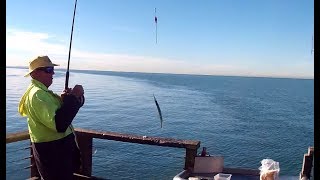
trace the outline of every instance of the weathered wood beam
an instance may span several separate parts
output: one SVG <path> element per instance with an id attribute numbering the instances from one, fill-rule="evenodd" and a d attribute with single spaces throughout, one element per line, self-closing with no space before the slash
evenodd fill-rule
<path id="1" fill-rule="evenodd" d="M 183 140 L 170 138 L 152 137 L 134 135 L 130 134 L 126 134 L 111 132 L 100 132 L 96 131 L 77 128 L 75 128 L 75 131 L 80 134 L 87 134 L 85 135 L 92 138 L 105 139 L 126 142 L 144 144 L 161 146 L 172 147 L 181 148 L 192 149 L 197 150 L 200 146 L 200 141 L 192 140 Z"/>
<path id="2" fill-rule="evenodd" d="M 184 170 L 190 170 L 192 171 L 194 167 L 195 159 L 195 158 L 197 154 L 197 149 L 186 149 L 186 154 L 185 165 Z"/>
<path id="3" fill-rule="evenodd" d="M 24 132 L 20 132 L 14 133 L 6 134 L 6 144 L 9 143 L 11 143 L 24 140 L 30 139 L 29 132 L 27 131 L 22 131 Z"/>
<path id="4" fill-rule="evenodd" d="M 252 169 L 238 168 L 225 168 L 224 166 L 223 171 L 223 173 L 232 174 L 239 174 L 246 175 L 259 176 L 260 174 L 260 170 L 256 169 Z"/>
<path id="5" fill-rule="evenodd" d="M 93 138 L 86 136 L 86 134 L 78 134 L 77 136 L 77 140 L 78 142 L 81 154 L 81 167 L 80 174 L 86 176 L 91 177 L 92 173 L 92 152 Z"/>
<path id="6" fill-rule="evenodd" d="M 313 167 L 313 159 L 314 149 L 313 147 L 309 147 L 308 149 L 308 153 L 306 154 L 304 154 L 302 169 L 300 173 L 300 179 L 304 178 L 302 177 L 307 177 L 309 179 L 311 175 L 311 171 Z"/>
<path id="7" fill-rule="evenodd" d="M 30 154 L 31 156 L 30 161 L 31 167 L 30 171 L 30 175 L 31 179 L 33 177 L 40 177 L 36 164 L 34 157 L 32 148 L 30 148 Z M 30 145 L 31 147 L 31 143 L 30 141 Z"/>
<path id="8" fill-rule="evenodd" d="M 154 145 L 172 147 L 191 149 L 198 149 L 200 146 L 200 141 L 192 140 L 183 140 L 170 138 L 152 137 L 134 135 L 111 132 L 100 132 L 91 130 L 87 130 L 79 128 L 75 128 L 76 132 L 80 134 L 86 134 L 86 136 L 93 138 L 106 139 L 125 142 L 129 142 L 136 143 Z M 28 131 L 22 131 L 24 132 L 11 133 L 6 135 L 6 143 L 10 143 L 29 139 L 30 137 Z"/>

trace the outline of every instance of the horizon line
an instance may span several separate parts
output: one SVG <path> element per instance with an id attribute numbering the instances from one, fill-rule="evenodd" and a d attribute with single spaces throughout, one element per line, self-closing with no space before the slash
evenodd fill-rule
<path id="1" fill-rule="evenodd" d="M 265 78 L 284 79 L 293 79 L 310 80 L 314 80 L 314 77 L 297 77 L 279 76 L 258 76 L 260 75 L 256 76 L 252 75 L 253 76 L 247 75 L 227 75 L 215 74 L 209 74 L 183 73 L 177 73 L 151 72 L 130 71 L 122 71 L 106 70 L 102 70 L 96 69 L 98 70 L 88 69 L 73 69 L 71 70 L 82 71 L 92 71 L 107 72 L 126 73 L 136 73 L 155 74 L 160 74 L 179 75 L 187 75 L 206 76 L 215 76 L 232 77 L 236 77 L 255 78 Z M 28 67 L 26 66 L 7 66 L 6 64 L 6 68 L 13 68 L 28 69 Z M 55 69 L 60 70 L 66 70 L 66 68 L 58 67 Z"/>

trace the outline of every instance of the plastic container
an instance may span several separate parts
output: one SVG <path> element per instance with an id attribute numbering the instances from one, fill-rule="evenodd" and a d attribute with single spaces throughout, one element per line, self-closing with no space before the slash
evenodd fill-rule
<path id="1" fill-rule="evenodd" d="M 262 165 L 259 167 L 260 173 L 260 179 L 263 180 L 271 179 L 274 180 L 279 180 L 279 173 L 280 171 L 279 162 L 277 162 L 271 159 L 263 159 L 261 162 Z"/>
<path id="2" fill-rule="evenodd" d="M 220 173 L 214 176 L 214 180 L 230 180 L 232 175 L 233 174 L 228 174 Z"/>

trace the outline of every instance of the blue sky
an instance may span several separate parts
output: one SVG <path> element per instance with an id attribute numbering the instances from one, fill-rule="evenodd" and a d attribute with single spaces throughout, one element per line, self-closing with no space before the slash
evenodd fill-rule
<path id="1" fill-rule="evenodd" d="M 314 4 L 312 0 L 270 0 L 266 1 L 256 0 L 90 0 L 78 0 L 73 36 L 70 69 L 79 69 L 140 72 L 227 75 L 308 78 L 314 78 L 314 57 L 311 53 L 314 24 Z M 67 64 L 74 0 L 30 0 L 26 1 L 16 0 L 6 1 L 6 66 L 27 66 L 29 60 L 39 55 L 48 55 L 53 62 L 60 64 L 60 68 L 66 68 Z M 157 8 L 157 44 L 156 41 L 155 8 Z"/>

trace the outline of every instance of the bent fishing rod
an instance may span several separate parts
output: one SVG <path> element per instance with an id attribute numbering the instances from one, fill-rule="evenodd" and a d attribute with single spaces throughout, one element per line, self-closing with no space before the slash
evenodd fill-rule
<path id="1" fill-rule="evenodd" d="M 65 86 L 65 91 L 68 92 L 69 73 L 70 62 L 71 50 L 72 42 L 73 32 L 74 22 L 76 10 L 77 0 L 75 0 L 75 4 L 74 8 L 72 24 L 71 33 L 69 48 L 68 61 L 67 69 L 66 73 Z M 75 138 L 74 137 L 76 145 L 80 152 L 81 155 L 81 153 L 79 145 L 77 138 L 77 136 L 71 123 L 69 126 L 71 128 L 72 132 L 73 133 Z M 85 100 L 83 95 L 79 100 L 81 104 L 81 106 L 83 105 Z"/>
<path id="2" fill-rule="evenodd" d="M 74 24 L 76 9 L 77 4 L 77 0 L 75 0 L 74 10 L 73 15 L 72 23 L 71 34 L 69 47 L 68 60 L 66 75 L 65 84 L 65 91 L 68 92 L 69 74 L 70 64 L 71 50 L 72 44 L 73 34 Z M 80 103 L 81 101 L 81 106 L 83 106 L 85 100 L 84 96 L 83 96 L 79 98 Z"/>
<path id="3" fill-rule="evenodd" d="M 72 23 L 71 34 L 69 48 L 68 61 L 66 74 L 65 85 L 65 90 L 68 90 L 69 74 L 70 59 L 71 53 L 72 40 L 73 34 L 74 22 L 76 10 L 77 2 L 77 0 L 75 0 L 75 4 L 74 8 L 73 17 Z"/>
<path id="4" fill-rule="evenodd" d="M 75 0 L 75 4 L 74 9 L 72 23 L 71 34 L 69 48 L 68 61 L 66 74 L 65 85 L 65 91 L 68 92 L 68 87 L 69 77 L 70 61 L 71 54 L 72 40 L 73 34 L 74 24 L 76 9 L 77 4 L 77 0 Z M 81 106 L 83 106 L 83 105 L 85 101 L 85 100 L 84 96 L 83 96 L 79 98 L 80 103 L 81 101 Z"/>

